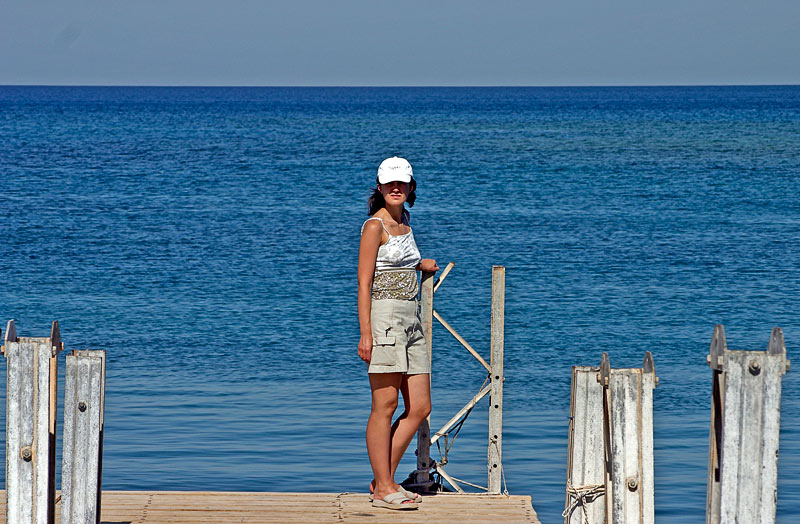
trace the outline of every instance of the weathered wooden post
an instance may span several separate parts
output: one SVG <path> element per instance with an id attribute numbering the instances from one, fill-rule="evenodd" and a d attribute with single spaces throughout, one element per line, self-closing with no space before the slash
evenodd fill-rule
<path id="1" fill-rule="evenodd" d="M 608 388 L 611 393 L 611 472 L 612 490 L 610 500 L 612 504 L 612 523 L 617 524 L 652 524 L 655 519 L 655 511 L 653 495 L 653 389 L 656 385 L 655 367 L 653 365 L 653 356 L 648 350 L 644 356 L 644 362 L 641 369 L 612 369 L 608 379 Z"/>
<path id="2" fill-rule="evenodd" d="M 566 524 L 654 524 L 653 437 L 653 390 L 657 383 L 651 352 L 645 352 L 643 368 L 623 369 L 611 369 L 607 352 L 603 353 L 600 368 L 573 367 L 570 434 L 565 509 L 562 514 Z M 593 505 L 601 496 L 603 502 Z"/>
<path id="3" fill-rule="evenodd" d="M 716 325 L 707 361 L 714 371 L 712 399 L 707 500 L 707 523 L 750 522 L 768 524 L 775 522 L 777 497 L 777 464 L 779 443 L 781 382 L 783 375 L 789 370 L 790 361 L 786 359 L 786 350 L 782 330 L 776 327 L 772 331 L 767 351 L 731 351 L 727 349 L 723 326 Z"/>
<path id="4" fill-rule="evenodd" d="M 9 320 L 2 349 L 7 361 L 6 501 L 6 522 L 18 524 L 53 524 L 55 515 L 55 435 L 57 400 L 57 355 L 63 349 L 58 322 L 52 322 L 50 337 L 18 337 L 14 321 Z"/>
<path id="5" fill-rule="evenodd" d="M 707 362 L 712 369 L 711 421 L 709 435 L 709 451 L 706 514 L 706 524 L 720 523 L 720 471 L 722 443 L 722 414 L 723 382 L 724 378 L 722 373 L 724 353 L 727 349 L 724 329 L 723 325 L 715 325 L 707 358 Z"/>
<path id="6" fill-rule="evenodd" d="M 572 376 L 566 495 L 563 515 L 565 524 L 601 524 L 605 522 L 605 489 L 607 478 L 604 441 L 604 389 L 598 378 L 600 367 L 573 366 Z"/>
<path id="7" fill-rule="evenodd" d="M 608 524 L 614 524 L 613 517 L 613 502 L 612 498 L 613 492 L 613 453 L 611 443 L 612 439 L 611 398 L 611 392 L 608 386 L 611 371 L 610 364 L 610 360 L 608 354 L 604 352 L 601 359 L 600 371 L 598 375 L 597 380 L 603 388 L 603 450 L 606 472 L 605 477 L 604 496 L 605 507 L 604 518 L 604 522 Z"/>
<path id="8" fill-rule="evenodd" d="M 497 494 L 501 493 L 502 469 L 502 424 L 504 371 L 503 370 L 504 346 L 504 305 L 505 283 L 505 268 L 501 266 L 493 266 L 492 271 L 491 337 L 491 367 L 490 376 L 491 382 L 489 420 L 488 473 L 488 493 Z"/>
<path id="9" fill-rule="evenodd" d="M 102 450 L 104 411 L 105 371 L 105 351 L 95 350 L 72 351 L 66 358 L 65 408 L 64 424 L 62 474 L 61 524 L 100 524 L 102 461 Z"/>
<path id="10" fill-rule="evenodd" d="M 417 430 L 417 466 L 414 485 L 426 487 L 430 485 L 430 470 L 433 465 L 430 455 L 430 414 Z M 425 337 L 429 361 L 432 359 L 432 324 L 433 316 L 434 272 L 422 272 L 420 298 L 421 306 L 421 322 Z"/>
<path id="11" fill-rule="evenodd" d="M 606 504 L 610 506 L 611 518 L 607 521 L 616 524 L 652 524 L 654 519 L 653 438 L 653 390 L 657 383 L 651 352 L 646 352 L 642 368 L 624 369 L 609 369 L 607 373 L 603 371 L 607 366 L 601 366 L 601 379 L 610 394 L 610 418 L 611 488 Z"/>

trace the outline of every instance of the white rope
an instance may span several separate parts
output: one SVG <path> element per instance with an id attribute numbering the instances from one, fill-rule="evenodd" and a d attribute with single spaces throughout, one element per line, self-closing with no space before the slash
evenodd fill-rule
<path id="1" fill-rule="evenodd" d="M 498 457 L 500 457 L 500 470 L 502 478 L 504 490 L 503 489 L 503 494 L 508 497 L 509 493 L 507 486 L 504 469 L 503 467 L 501 455 L 499 448 L 498 443 L 496 438 L 491 438 L 491 442 L 494 446 Z M 488 487 L 487 490 L 488 492 Z"/>
<path id="2" fill-rule="evenodd" d="M 584 523 L 589 524 L 588 516 L 586 508 L 587 504 L 592 502 L 597 498 L 605 494 L 605 486 L 600 484 L 572 486 L 568 481 L 566 491 L 572 500 L 562 513 L 562 517 L 567 518 L 571 515 L 577 506 L 580 506 L 584 517 Z"/>
<path id="3" fill-rule="evenodd" d="M 506 497 L 510 496 L 509 495 L 509 492 L 507 488 L 507 486 L 505 474 L 503 466 L 501 462 L 501 473 L 503 481 L 503 485 L 504 489 L 503 492 Z"/>

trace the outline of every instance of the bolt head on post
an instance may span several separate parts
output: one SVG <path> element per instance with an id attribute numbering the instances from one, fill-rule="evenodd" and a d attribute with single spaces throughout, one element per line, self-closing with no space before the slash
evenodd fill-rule
<path id="1" fill-rule="evenodd" d="M 636 478 L 634 477 L 629 477 L 627 480 L 627 486 L 630 491 L 635 492 L 638 488 L 638 482 Z"/>

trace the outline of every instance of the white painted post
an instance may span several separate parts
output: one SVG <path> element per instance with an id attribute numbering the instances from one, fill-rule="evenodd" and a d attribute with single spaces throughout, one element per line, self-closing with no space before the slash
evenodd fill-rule
<path id="1" fill-rule="evenodd" d="M 566 495 L 563 515 L 565 524 L 605 524 L 605 491 L 606 475 L 604 445 L 603 398 L 604 389 L 599 380 L 600 368 L 596 367 L 573 366 L 571 394 Z"/>
<path id="2" fill-rule="evenodd" d="M 493 266 L 492 271 L 491 339 L 491 370 L 490 374 L 491 384 L 489 418 L 488 475 L 488 493 L 497 494 L 501 493 L 502 471 L 502 424 L 504 371 L 503 370 L 504 346 L 504 306 L 505 284 L 505 268 L 501 266 Z"/>
<path id="3" fill-rule="evenodd" d="M 607 521 L 616 524 L 654 524 L 653 443 L 653 389 L 657 383 L 651 352 L 645 352 L 643 368 L 623 369 L 611 369 L 604 353 L 604 367 L 608 378 L 607 389 L 608 400 L 607 407 L 610 430 L 607 435 L 610 440 L 610 466 L 611 488 L 607 500 Z M 601 371 L 601 379 L 605 381 L 604 375 Z"/>
<path id="4" fill-rule="evenodd" d="M 55 515 L 55 446 L 57 355 L 63 348 L 57 321 L 52 323 L 50 337 L 18 337 L 13 319 L 8 324 L 2 349 L 7 361 L 7 375 L 6 482 L 6 522 L 20 524 L 53 524 Z"/>
<path id="5" fill-rule="evenodd" d="M 66 358 L 65 408 L 63 442 L 61 524 L 100 524 L 102 462 L 102 448 L 104 413 L 105 367 L 105 351 L 95 350 L 72 351 Z"/>
<path id="6" fill-rule="evenodd" d="M 786 351 L 781 328 L 773 328 L 767 351 L 723 351 L 722 366 L 723 377 L 721 439 L 719 470 L 719 511 L 718 516 L 713 513 L 713 499 L 706 504 L 712 506 L 709 518 L 719 518 L 714 523 L 742 522 L 768 524 L 775 523 L 777 495 L 777 459 L 779 448 L 780 402 L 782 376 L 788 371 L 790 363 L 786 358 Z M 711 482 L 713 472 L 708 473 Z"/>
<path id="7" fill-rule="evenodd" d="M 414 485 L 424 487 L 429 486 L 431 481 L 430 473 L 433 463 L 430 457 L 430 415 L 421 423 L 417 431 L 417 466 Z M 433 316 L 434 272 L 422 272 L 420 299 L 421 307 L 421 322 L 425 338 L 428 353 L 429 363 L 432 359 L 432 326 Z"/>

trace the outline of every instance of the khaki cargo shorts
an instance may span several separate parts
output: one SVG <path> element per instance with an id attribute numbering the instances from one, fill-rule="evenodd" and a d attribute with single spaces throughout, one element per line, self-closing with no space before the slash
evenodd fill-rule
<path id="1" fill-rule="evenodd" d="M 371 301 L 371 322 L 373 345 L 371 361 L 368 366 L 368 373 L 403 373 L 411 375 L 416 374 L 430 373 L 430 361 L 420 320 L 417 300 L 408 300 L 383 299 Z"/>

